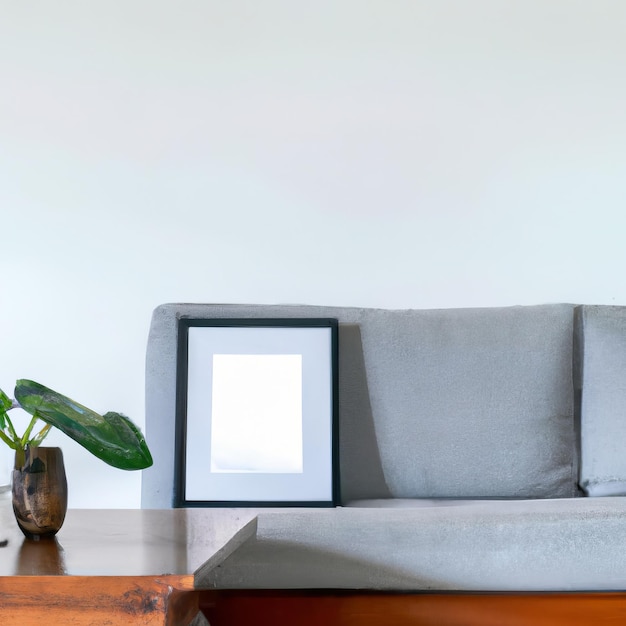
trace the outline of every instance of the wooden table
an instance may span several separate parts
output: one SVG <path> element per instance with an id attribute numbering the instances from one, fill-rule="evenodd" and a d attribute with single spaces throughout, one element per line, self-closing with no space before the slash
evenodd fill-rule
<path id="1" fill-rule="evenodd" d="M 107 510 L 69 510 L 63 527 L 53 540 L 28 541 L 17 528 L 7 496 L 0 497 L 0 625 L 5 626 L 22 626 L 36 624 L 75 626 L 157 625 L 186 626 L 198 614 L 199 594 L 195 584 L 196 577 L 219 563 L 255 532 L 255 513 L 245 509 Z"/>

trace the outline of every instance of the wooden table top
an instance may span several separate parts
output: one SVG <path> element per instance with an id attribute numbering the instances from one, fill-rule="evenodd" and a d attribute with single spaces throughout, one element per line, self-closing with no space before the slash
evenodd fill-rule
<path id="1" fill-rule="evenodd" d="M 256 528 L 255 511 L 248 509 L 215 509 L 211 508 L 156 510 L 69 510 L 63 526 L 54 539 L 35 541 L 26 539 L 18 528 L 13 515 L 9 496 L 0 493 L 0 576 L 40 576 L 59 575 L 82 576 L 158 576 L 171 575 L 186 576 L 204 572 L 217 564 L 253 534 Z"/>

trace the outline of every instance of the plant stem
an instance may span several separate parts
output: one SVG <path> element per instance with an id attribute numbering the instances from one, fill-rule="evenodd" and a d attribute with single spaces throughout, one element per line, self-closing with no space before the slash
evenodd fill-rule
<path id="1" fill-rule="evenodd" d="M 52 427 L 50 424 L 46 424 L 39 432 L 35 437 L 33 437 L 29 443 L 29 445 L 35 447 L 40 445 L 45 438 Z"/>
<path id="2" fill-rule="evenodd" d="M 16 448 L 14 469 L 22 469 L 25 464 L 25 448 L 21 447 Z"/>
<path id="3" fill-rule="evenodd" d="M 8 426 L 10 436 L 14 439 L 12 440 L 16 442 L 20 440 L 20 437 L 18 436 L 16 431 L 8 415 L 8 413 L 5 413 L 5 420 Z"/>
<path id="4" fill-rule="evenodd" d="M 0 439 L 8 445 L 11 449 L 16 450 L 17 448 L 17 444 L 13 441 L 2 431 L 0 431 Z"/>
<path id="5" fill-rule="evenodd" d="M 20 441 L 21 447 L 25 447 L 28 444 L 30 435 L 38 419 L 37 413 L 35 412 L 32 417 L 30 422 Z"/>

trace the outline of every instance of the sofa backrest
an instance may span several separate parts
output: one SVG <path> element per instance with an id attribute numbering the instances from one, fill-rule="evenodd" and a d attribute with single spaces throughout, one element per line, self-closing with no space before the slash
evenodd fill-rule
<path id="1" fill-rule="evenodd" d="M 156 465 L 143 473 L 142 503 L 144 507 L 171 507 L 174 473 L 174 435 L 177 322 L 179 318 L 236 318 L 333 317 L 339 319 L 339 406 L 341 501 L 376 498 L 529 498 L 579 496 L 572 370 L 573 305 L 565 304 L 498 308 L 431 310 L 392 310 L 310 306 L 258 305 L 168 304 L 154 310 L 148 345 L 146 375 L 146 434 Z"/>

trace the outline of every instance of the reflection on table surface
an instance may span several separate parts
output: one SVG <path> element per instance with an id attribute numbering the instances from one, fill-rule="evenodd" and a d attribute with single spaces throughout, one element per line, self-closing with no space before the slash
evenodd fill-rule
<path id="1" fill-rule="evenodd" d="M 220 552 L 245 540 L 253 531 L 249 522 L 255 518 L 256 512 L 251 509 L 212 509 L 124 510 L 69 510 L 64 525 L 54 539 L 27 540 L 17 526 L 10 505 L 10 499 L 2 498 L 0 502 L 0 576 L 25 575 L 137 576 L 174 574 L 178 575 L 193 574 L 200 566 Z"/>

